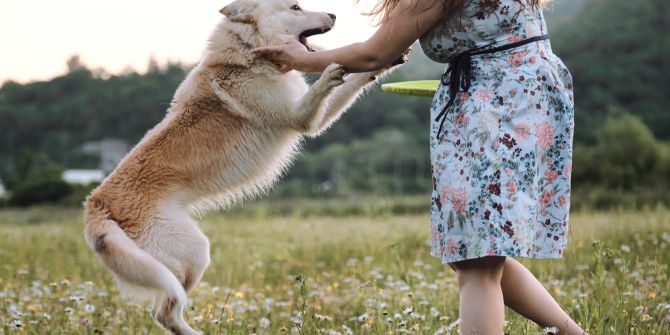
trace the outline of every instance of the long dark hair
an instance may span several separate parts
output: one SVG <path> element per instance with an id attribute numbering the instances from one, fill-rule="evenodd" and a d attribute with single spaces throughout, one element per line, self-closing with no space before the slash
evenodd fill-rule
<path id="1" fill-rule="evenodd" d="M 499 4 L 500 0 L 443 0 L 443 8 L 446 18 L 453 18 L 460 15 L 465 6 L 471 1 L 476 1 L 484 8 L 496 8 Z M 388 20 L 389 15 L 397 6 L 400 0 L 380 0 L 370 12 L 364 14 L 375 17 L 377 24 L 381 24 Z M 549 0 L 514 0 L 523 6 L 530 5 L 534 7 L 539 7 L 545 4 Z M 360 0 L 354 0 L 356 4 Z"/>

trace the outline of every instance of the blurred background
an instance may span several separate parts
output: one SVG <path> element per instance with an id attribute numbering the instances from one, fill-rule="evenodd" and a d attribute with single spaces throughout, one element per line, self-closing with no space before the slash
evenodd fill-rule
<path id="1" fill-rule="evenodd" d="M 163 117 L 177 87 L 198 60 L 213 26 L 222 18 L 218 11 L 228 0 L 173 1 L 2 0 L 0 8 L 0 334 L 162 334 L 142 305 L 130 304 L 119 296 L 112 277 L 82 239 L 82 200 L 114 168 L 122 157 Z M 429 214 L 431 183 L 428 139 L 430 99 L 391 96 L 376 87 L 322 137 L 307 140 L 295 164 L 271 192 L 257 200 L 199 219 L 201 227 L 210 240 L 212 263 L 186 311 L 187 321 L 207 334 L 457 334 L 459 297 L 456 275 L 429 253 Z M 670 110 L 670 25 L 668 0 L 554 0 L 546 11 L 554 51 L 566 62 L 575 80 L 576 126 L 573 172 L 573 214 L 570 218 L 570 243 L 562 260 L 520 260 L 537 276 L 571 316 L 591 334 L 670 334 Z M 364 40 L 374 32 L 369 18 L 361 15 L 375 2 L 301 0 L 304 8 L 337 13 L 338 23 L 333 31 L 310 39 L 311 44 L 326 49 Z M 385 81 L 439 79 L 445 66 L 429 61 L 415 44 L 409 63 Z M 508 309 L 505 334 L 544 334 L 548 333 Z"/>
<path id="2" fill-rule="evenodd" d="M 198 60 L 212 27 L 221 19 L 217 10 L 228 2 L 206 1 L 183 2 L 123 1 L 108 3 L 74 0 L 57 2 L 30 0 L 0 3 L 0 44 L 3 50 L 0 62 L 0 207 L 20 207 L 45 204 L 79 207 L 86 194 L 110 172 L 124 155 L 152 127 L 162 119 L 176 87 Z M 670 204 L 670 95 L 670 65 L 666 58 L 670 51 L 670 3 L 665 0 L 557 0 L 546 11 L 553 48 L 571 70 L 575 80 L 576 120 L 573 185 L 573 209 L 641 208 Z M 389 96 L 375 88 L 322 137 L 305 141 L 305 149 L 289 172 L 265 199 L 294 211 L 290 204 L 308 204 L 295 199 L 358 201 L 362 198 L 393 197 L 409 199 L 407 206 L 427 211 L 431 187 L 428 136 L 430 99 Z M 337 13 L 339 25 L 331 33 L 313 38 L 312 43 L 326 49 L 364 40 L 375 31 L 368 17 L 359 15 L 373 4 L 364 2 L 356 7 L 348 1 L 327 2 L 301 1 L 304 8 Z M 408 63 L 388 81 L 440 78 L 444 65 L 430 62 L 416 45 Z"/>

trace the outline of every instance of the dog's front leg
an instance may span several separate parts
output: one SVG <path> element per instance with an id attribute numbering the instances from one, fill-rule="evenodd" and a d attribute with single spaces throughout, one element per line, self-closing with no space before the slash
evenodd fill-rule
<path id="1" fill-rule="evenodd" d="M 374 84 L 377 77 L 382 72 L 375 72 L 373 73 L 359 73 L 351 74 L 345 77 L 345 83 L 333 91 L 329 96 L 325 105 L 325 110 L 319 124 L 308 135 L 313 136 L 317 136 L 328 128 L 345 112 L 350 108 L 360 95 L 361 95 Z"/>
<path id="2" fill-rule="evenodd" d="M 327 98 L 334 88 L 343 84 L 345 71 L 341 65 L 335 64 L 331 64 L 326 69 L 318 80 L 312 85 L 308 91 L 298 102 L 293 113 L 294 117 L 294 128 L 299 131 L 310 134 L 318 131 L 329 109 Z"/>
<path id="3" fill-rule="evenodd" d="M 335 89 L 328 99 L 326 111 L 322 120 L 315 132 L 308 134 L 311 136 L 317 136 L 332 125 L 338 118 L 352 106 L 356 99 L 372 87 L 378 78 L 389 74 L 396 70 L 406 59 L 402 57 L 402 62 L 395 63 L 389 68 L 377 71 L 364 73 L 357 73 L 349 75 L 345 78 L 345 84 Z"/>

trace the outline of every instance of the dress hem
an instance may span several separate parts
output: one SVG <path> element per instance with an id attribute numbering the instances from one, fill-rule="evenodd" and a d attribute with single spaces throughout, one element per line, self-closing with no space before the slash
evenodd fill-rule
<path id="1" fill-rule="evenodd" d="M 500 253 L 489 255 L 485 255 L 473 257 L 458 258 L 452 257 L 451 258 L 447 257 L 445 258 L 434 252 L 431 252 L 431 256 L 435 257 L 441 260 L 442 264 L 448 264 L 463 261 L 482 258 L 492 256 L 502 257 L 506 257 L 534 259 L 562 259 L 564 255 L 560 254 L 547 254 L 531 255 L 526 253 L 514 254 L 504 253 Z"/>

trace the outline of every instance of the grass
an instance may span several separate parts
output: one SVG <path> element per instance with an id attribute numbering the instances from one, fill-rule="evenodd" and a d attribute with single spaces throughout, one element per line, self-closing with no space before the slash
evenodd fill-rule
<path id="1" fill-rule="evenodd" d="M 428 214 L 397 214 L 394 206 L 377 206 L 375 210 L 363 210 L 355 216 L 287 215 L 281 216 L 245 211 L 233 215 L 217 214 L 202 219 L 202 227 L 211 240 L 212 263 L 203 281 L 190 297 L 193 301 L 186 312 L 187 322 L 208 334 L 457 334 L 458 292 L 454 274 L 437 260 L 428 255 Z M 100 265 L 83 241 L 81 214 L 76 210 L 34 209 L 0 212 L 0 334 L 162 334 L 142 305 L 133 304 L 120 297 L 108 271 Z M 571 220 L 571 242 L 563 260 L 550 261 L 522 260 L 546 285 L 549 290 L 578 322 L 592 334 L 670 334 L 670 281 L 668 277 L 670 258 L 670 210 L 655 209 L 638 212 L 574 213 Z M 543 330 L 508 310 L 506 334 L 543 334 Z"/>

